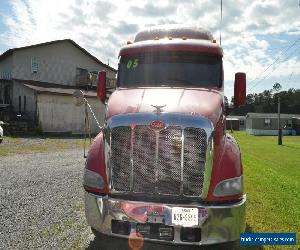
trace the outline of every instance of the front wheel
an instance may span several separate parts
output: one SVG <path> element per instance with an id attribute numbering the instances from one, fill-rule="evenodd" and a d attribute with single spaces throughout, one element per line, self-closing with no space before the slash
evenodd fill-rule
<path id="1" fill-rule="evenodd" d="M 95 236 L 93 240 L 90 242 L 89 249 L 102 249 L 106 250 L 115 249 L 130 249 L 126 248 L 127 244 L 127 240 L 120 238 L 113 238 L 115 237 L 105 235 L 98 231 L 93 228 L 91 228 L 91 230 Z"/>
<path id="2" fill-rule="evenodd" d="M 102 238 L 106 236 L 107 235 L 105 235 L 101 233 L 95 229 L 91 227 L 91 230 L 95 237 L 100 238 Z"/>

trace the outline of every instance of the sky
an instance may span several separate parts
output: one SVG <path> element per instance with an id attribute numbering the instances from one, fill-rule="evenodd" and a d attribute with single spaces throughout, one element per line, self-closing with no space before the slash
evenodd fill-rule
<path id="1" fill-rule="evenodd" d="M 25 46 L 53 40 L 70 38 L 106 64 L 109 60 L 110 66 L 117 67 L 119 49 L 129 40 L 133 40 L 136 33 L 140 30 L 154 25 L 169 24 L 183 24 L 202 27 L 211 31 L 218 42 L 220 31 L 222 32 L 222 45 L 224 52 L 224 65 L 225 95 L 229 97 L 233 95 L 234 72 L 245 72 L 247 76 L 247 93 L 258 93 L 271 88 L 277 82 L 281 84 L 283 90 L 291 88 L 300 88 L 300 0 L 260 0 L 247 1 L 243 0 L 223 0 L 222 23 L 220 19 L 220 1 L 202 0 L 155 0 L 129 0 L 125 1 L 117 0 L 112 1 L 100 0 L 0 0 L 0 54 L 11 48 Z"/>

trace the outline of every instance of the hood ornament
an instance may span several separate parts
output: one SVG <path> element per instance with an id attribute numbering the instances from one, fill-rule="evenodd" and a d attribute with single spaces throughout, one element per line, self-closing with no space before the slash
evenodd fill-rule
<path id="1" fill-rule="evenodd" d="M 153 111 L 153 112 L 157 114 L 161 114 L 163 110 L 162 108 L 163 108 L 167 105 L 150 105 L 156 109 Z"/>

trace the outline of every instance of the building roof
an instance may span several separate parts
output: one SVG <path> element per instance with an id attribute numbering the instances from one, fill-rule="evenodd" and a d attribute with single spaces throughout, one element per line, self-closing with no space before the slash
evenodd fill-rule
<path id="1" fill-rule="evenodd" d="M 23 85 L 39 93 L 57 94 L 60 95 L 69 95 L 67 96 L 73 95 L 74 91 L 79 89 L 73 87 L 62 85 L 48 83 L 44 83 L 33 81 L 25 81 L 27 82 Z M 95 90 L 87 90 L 89 91 L 84 91 L 86 97 L 97 97 L 97 94 Z"/>
<path id="2" fill-rule="evenodd" d="M 256 118 L 278 118 L 278 114 L 276 113 L 248 113 L 246 116 L 246 118 L 253 118 L 251 119 Z M 294 118 L 300 118 L 300 114 L 280 114 L 280 118 L 288 118 L 286 119 L 291 118 L 289 119 Z"/>
<path id="3" fill-rule="evenodd" d="M 17 48 L 13 48 L 6 51 L 2 54 L 0 56 L 0 60 L 1 60 L 13 54 L 14 51 L 21 50 L 25 49 L 38 47 L 53 44 L 63 42 L 68 42 L 70 43 L 79 49 L 85 54 L 92 58 L 95 61 L 101 65 L 111 70 L 116 73 L 117 71 L 117 70 L 106 64 L 105 64 L 102 62 L 97 58 L 91 54 L 85 49 L 77 44 L 77 43 L 70 39 L 64 39 L 60 40 L 56 40 L 38 44 L 27 46 Z"/>

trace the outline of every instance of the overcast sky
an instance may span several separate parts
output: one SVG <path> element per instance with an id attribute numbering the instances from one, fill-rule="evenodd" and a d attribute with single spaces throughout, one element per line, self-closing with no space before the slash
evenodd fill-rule
<path id="1" fill-rule="evenodd" d="M 132 0 L 122 1 L 84 0 L 0 0 L 0 54 L 8 49 L 58 39 L 70 38 L 105 63 L 109 61 L 111 66 L 116 67 L 118 59 L 117 57 L 120 47 L 125 44 L 127 40 L 133 40 L 136 32 L 141 29 L 150 26 L 160 24 L 174 24 L 178 23 L 199 26 L 209 29 L 219 41 L 220 21 L 220 1 L 202 0 L 195 1 L 189 0 L 152 1 Z M 247 92 L 259 92 L 265 89 L 270 89 L 275 82 L 279 82 L 285 89 L 293 87 L 300 88 L 300 11 L 299 0 L 289 0 L 285 1 L 273 0 L 267 1 L 223 0 L 222 44 L 224 51 L 225 85 L 225 95 L 232 96 L 234 72 L 245 71 L 248 79 Z"/>

